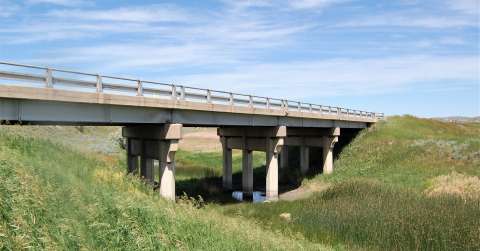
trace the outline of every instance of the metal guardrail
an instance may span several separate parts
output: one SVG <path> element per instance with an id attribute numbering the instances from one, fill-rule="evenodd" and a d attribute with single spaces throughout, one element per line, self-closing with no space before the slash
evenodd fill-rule
<path id="1" fill-rule="evenodd" d="M 320 105 L 289 100 L 266 97 L 214 90 L 150 81 L 88 73 L 74 71 L 29 65 L 4 62 L 0 62 L 0 66 L 4 68 L 14 68 L 14 71 L 3 71 L 0 67 L 0 79 L 5 79 L 27 81 L 38 83 L 45 88 L 79 88 L 85 91 L 101 93 L 109 93 L 116 92 L 126 95 L 149 96 L 166 99 L 178 100 L 196 102 L 210 104 L 221 104 L 240 107 L 259 108 L 269 110 L 281 110 L 287 113 L 293 111 L 308 113 L 335 115 L 339 117 L 357 117 L 383 119 L 385 114 L 330 106 Z M 61 74 L 74 76 L 72 77 L 62 77 Z M 31 71 L 40 71 L 40 73 L 32 73 Z M 23 72 L 26 70 L 31 72 Z"/>

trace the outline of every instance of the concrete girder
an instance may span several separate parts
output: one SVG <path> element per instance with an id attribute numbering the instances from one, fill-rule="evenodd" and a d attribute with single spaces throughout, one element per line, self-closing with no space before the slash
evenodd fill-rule
<path id="1" fill-rule="evenodd" d="M 226 137 L 246 137 L 250 138 L 281 137 L 287 137 L 287 130 L 286 126 L 278 126 L 276 127 L 222 127 L 218 128 L 217 133 L 219 136 Z"/>

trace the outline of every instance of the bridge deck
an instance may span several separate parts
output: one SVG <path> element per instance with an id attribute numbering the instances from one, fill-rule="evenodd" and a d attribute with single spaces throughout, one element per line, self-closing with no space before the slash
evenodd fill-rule
<path id="1" fill-rule="evenodd" d="M 39 67 L 5 63 L 0 62 L 0 66 L 7 66 L 8 71 L 0 71 L 0 120 L 19 121 L 31 123 L 113 124 L 154 123 L 181 123 L 186 125 L 209 126 L 230 125 L 273 126 L 282 125 L 302 127 L 330 127 L 335 126 L 361 128 L 382 118 L 383 114 L 305 103 L 294 101 L 204 89 L 122 78 Z M 34 73 L 39 71 L 43 74 Z"/>

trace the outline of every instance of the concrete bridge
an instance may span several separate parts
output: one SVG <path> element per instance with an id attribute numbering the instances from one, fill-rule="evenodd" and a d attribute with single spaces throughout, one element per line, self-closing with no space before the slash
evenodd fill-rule
<path id="1" fill-rule="evenodd" d="M 287 146 L 300 146 L 300 166 L 303 173 L 309 171 L 309 147 L 321 147 L 323 152 L 323 173 L 327 174 L 333 172 L 333 150 L 343 132 L 358 131 L 383 118 L 383 114 L 295 101 L 197 88 L 180 85 L 94 74 L 35 66 L 0 62 L 0 123 L 5 124 L 12 123 L 50 125 L 114 125 L 123 126 L 122 134 L 126 139 L 128 173 L 137 173 L 148 182 L 154 183 L 155 160 L 159 163 L 160 194 L 166 198 L 175 200 L 175 153 L 178 148 L 178 142 L 182 137 L 182 127 L 217 127 L 223 148 L 223 185 L 225 189 L 232 189 L 232 149 L 242 149 L 242 186 L 244 193 L 248 194 L 253 192 L 253 178 L 252 151 L 266 151 L 266 196 L 268 200 L 278 199 L 278 170 L 288 164 Z"/>

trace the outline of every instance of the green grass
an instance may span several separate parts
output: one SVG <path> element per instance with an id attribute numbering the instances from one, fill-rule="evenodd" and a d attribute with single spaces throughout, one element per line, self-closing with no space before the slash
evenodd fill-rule
<path id="1" fill-rule="evenodd" d="M 345 244 L 352 248 L 359 248 L 389 250 L 480 250 L 480 202 L 477 200 L 465 202 L 460 198 L 450 196 L 438 197 L 427 197 L 413 191 L 403 190 L 380 183 L 350 180 L 335 185 L 324 192 L 305 200 L 290 202 L 283 202 L 249 205 L 231 206 L 223 212 L 228 215 L 238 215 L 248 218 L 253 218 L 266 225 L 268 229 L 280 230 L 287 234 L 300 233 L 311 241 L 331 245 Z M 283 213 L 290 213 L 293 220 L 287 221 L 278 216 Z"/>
<path id="2" fill-rule="evenodd" d="M 267 204 L 246 204 L 230 206 L 223 209 L 226 215 L 237 215 L 247 218 L 253 218 L 267 226 L 267 229 L 274 229 L 293 234 L 300 234 L 311 241 L 330 245 L 345 244 L 350 248 L 390 250 L 480 250 L 480 203 L 478 199 L 447 195 L 428 196 L 424 191 L 433 185 L 433 179 L 438 176 L 456 174 L 455 177 L 480 177 L 480 123 L 456 124 L 407 116 L 391 118 L 363 132 L 348 146 L 343 150 L 335 164 L 335 172 L 331 175 L 319 175 L 305 182 L 308 186 L 316 183 L 331 184 L 330 188 L 305 200 Z M 283 213 L 291 213 L 292 221 L 288 222 L 278 216 Z M 469 190 L 459 184 L 453 184 L 460 186 L 454 188 L 455 192 Z M 480 184 L 472 184 L 477 186 L 477 192 Z"/>
<path id="3" fill-rule="evenodd" d="M 445 175 L 454 172 L 475 176 L 480 176 L 480 123 L 456 124 L 426 119 L 421 119 L 409 116 L 393 117 L 363 132 L 349 145 L 344 149 L 335 165 L 334 175 L 314 177 L 313 182 L 335 182 L 344 181 L 354 178 L 361 178 L 372 179 L 400 187 L 421 191 L 428 187 L 430 179 L 440 175 Z"/>
<path id="4" fill-rule="evenodd" d="M 477 196 L 465 197 L 442 194 L 433 196 L 426 192 L 436 185 L 438 176 L 455 177 L 460 183 L 448 184 L 457 192 L 480 191 L 458 186 L 465 177 L 480 177 L 480 123 L 455 124 L 406 116 L 390 118 L 363 132 L 344 149 L 336 162 L 333 175 L 320 175 L 304 180 L 304 185 L 327 184 L 331 187 L 306 199 L 297 201 L 256 204 L 248 203 L 221 205 L 214 198 L 231 195 L 221 192 L 221 153 L 177 152 L 177 192 L 211 197 L 207 206 L 197 209 L 199 202 L 181 200 L 177 205 L 164 201 L 134 177 L 124 176 L 123 152 L 112 156 L 103 154 L 110 151 L 109 145 L 101 148 L 108 149 L 88 158 L 83 151 L 73 150 L 68 143 L 69 137 L 55 139 L 55 143 L 39 139 L 55 135 L 57 129 L 48 126 L 48 132 L 37 126 L 33 134 L 26 126 L 21 130 L 0 128 L 0 249 L 15 250 L 24 248 L 43 249 L 205 249 L 213 250 L 291 249 L 320 249 L 331 247 L 335 249 L 388 250 L 480 250 L 480 203 Z M 264 153 L 254 153 L 255 184 L 265 183 Z M 239 184 L 241 176 L 241 154 L 234 151 L 233 160 L 234 180 Z M 283 213 L 291 213 L 291 222 L 278 216 Z M 92 146 L 101 137 L 101 133 L 92 138 Z M 76 142 L 84 137 L 74 130 Z M 60 135 L 70 135 L 69 128 Z M 469 179 L 475 184 L 479 179 Z"/>
<path id="5" fill-rule="evenodd" d="M 87 157 L 83 154 L 64 146 L 38 139 L 9 134 L 0 129 L 0 250 L 38 249 L 69 250 L 154 250 L 158 249 L 241 250 L 274 249 L 315 249 L 324 248 L 292 237 L 264 231 L 253 223 L 224 216 L 209 208 L 196 209 L 187 200 L 175 204 L 165 201 L 135 178 L 124 175 L 124 166 L 118 164 L 115 160 L 101 160 Z"/>

